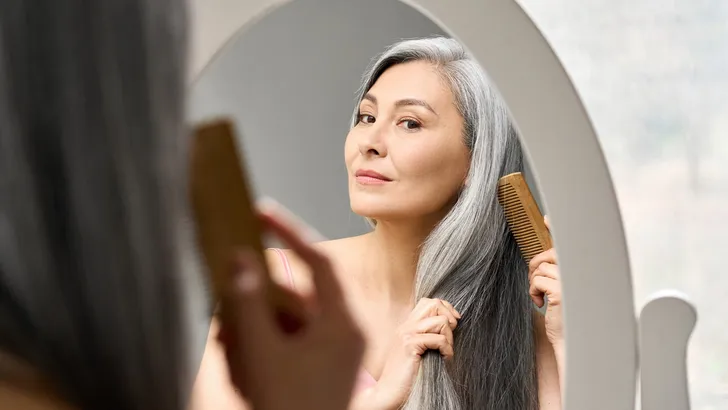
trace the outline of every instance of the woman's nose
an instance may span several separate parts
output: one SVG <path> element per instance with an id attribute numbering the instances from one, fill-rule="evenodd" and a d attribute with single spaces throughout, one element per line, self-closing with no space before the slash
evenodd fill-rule
<path id="1" fill-rule="evenodd" d="M 369 157 L 383 157 L 387 155 L 384 131 L 375 127 L 371 127 L 366 134 L 361 137 L 359 144 L 359 150 L 362 156 Z"/>

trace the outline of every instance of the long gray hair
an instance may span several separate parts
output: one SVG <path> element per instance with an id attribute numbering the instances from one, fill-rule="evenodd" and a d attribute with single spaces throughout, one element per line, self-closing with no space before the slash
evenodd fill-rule
<path id="1" fill-rule="evenodd" d="M 186 7 L 182 0 L 96 0 L 90 1 L 10 0 L 0 2 L 0 352 L 24 363 L 49 381 L 63 399 L 82 409 L 179 410 L 185 407 L 188 364 L 175 230 L 181 199 L 184 67 L 186 63 Z"/>
<path id="2" fill-rule="evenodd" d="M 517 134 L 509 118 L 508 110 L 497 93 L 490 85 L 485 73 L 456 40 L 439 37 L 403 41 L 393 45 L 377 58 L 365 74 L 358 98 L 358 102 L 390 66 L 415 61 L 431 62 L 450 86 L 464 122 L 464 142 L 471 152 L 471 162 L 466 184 L 452 209 L 430 234 L 421 248 L 416 275 L 415 298 L 440 298 L 450 302 L 464 315 L 455 332 L 454 360 L 447 365 L 436 351 L 426 353 L 418 376 L 404 408 L 410 410 L 513 409 L 524 410 L 537 409 L 537 391 L 534 336 L 532 320 L 533 306 L 528 293 L 527 267 L 508 228 L 501 208 L 497 200 L 497 182 L 500 177 L 523 169 L 522 153 Z M 352 125 L 356 124 L 358 113 L 357 108 Z"/>

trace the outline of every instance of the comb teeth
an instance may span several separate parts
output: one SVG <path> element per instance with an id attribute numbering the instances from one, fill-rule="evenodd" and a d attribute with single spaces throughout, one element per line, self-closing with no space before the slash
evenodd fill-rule
<path id="1" fill-rule="evenodd" d="M 551 247 L 550 238 L 543 223 L 543 218 L 520 173 L 503 177 L 499 183 L 498 192 L 498 199 L 504 210 L 506 220 L 524 258 L 528 262 L 535 256 Z"/>

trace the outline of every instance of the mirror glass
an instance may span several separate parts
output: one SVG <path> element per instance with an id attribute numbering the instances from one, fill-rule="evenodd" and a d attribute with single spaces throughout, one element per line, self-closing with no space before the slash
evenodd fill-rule
<path id="1" fill-rule="evenodd" d="M 396 289 L 413 289 L 416 253 L 433 227 L 445 216 L 460 192 L 473 182 L 466 178 L 471 158 L 462 137 L 464 124 L 445 76 L 427 64 L 402 71 L 390 67 L 379 79 L 366 102 L 360 105 L 356 95 L 366 69 L 388 46 L 403 40 L 447 35 L 434 23 L 414 9 L 397 1 L 338 2 L 310 0 L 290 2 L 232 38 L 195 80 L 190 91 L 189 110 L 191 123 L 224 115 L 234 119 L 247 165 L 258 197 L 271 197 L 285 206 L 328 239 L 349 241 L 323 247 L 334 254 L 335 265 L 353 271 L 343 284 L 367 337 L 368 347 L 364 362 L 365 377 L 380 378 L 398 327 L 408 320 L 410 311 L 396 305 Z M 461 257 L 472 267 L 468 274 L 444 276 L 431 284 L 427 276 L 417 284 L 421 288 L 446 289 L 453 305 L 467 306 L 462 318 L 464 329 L 470 329 L 470 340 L 487 347 L 454 353 L 475 357 L 504 354 L 507 363 L 493 372 L 486 361 L 473 366 L 485 373 L 514 372 L 535 373 L 535 360 L 522 361 L 523 355 L 537 357 L 536 341 L 522 346 L 491 337 L 496 322 L 525 323 L 543 326 L 541 314 L 532 308 L 526 264 L 518 254 L 492 250 L 492 244 L 500 240 L 516 244 L 505 231 L 474 232 L 465 228 L 483 209 L 470 207 L 473 214 L 459 217 L 457 228 L 439 236 L 436 243 L 464 249 L 471 243 L 483 243 L 471 256 L 483 251 L 483 259 Z M 403 271 L 411 270 L 410 285 L 401 288 L 379 271 L 366 274 L 366 269 L 376 269 L 388 260 Z M 517 286 L 507 274 L 492 282 L 485 281 L 485 260 L 524 274 Z M 384 173 L 393 188 L 376 188 L 366 176 L 354 177 L 356 188 L 352 188 L 352 173 L 365 168 Z M 376 228 L 389 242 L 363 239 L 373 228 L 362 214 L 372 210 L 386 222 Z M 353 114 L 359 107 L 361 126 L 354 149 L 346 145 Z M 347 262 L 372 251 L 382 258 L 349 267 Z M 396 251 L 414 237 L 420 238 L 403 258 Z M 413 226 L 405 215 L 408 206 L 424 220 Z M 532 193 L 540 205 L 539 193 L 529 171 L 524 169 Z M 558 393 L 558 375 L 550 352 L 554 372 L 550 386 Z M 524 332 L 524 341 L 533 336 L 524 326 L 518 332 L 512 328 L 502 335 Z M 435 258 L 430 260 L 433 272 L 448 262 Z M 307 280 L 292 273 L 294 280 L 305 291 Z M 510 287 L 518 303 L 503 296 L 505 287 Z M 508 119 L 505 109 L 501 117 L 495 116 L 489 126 Z M 449 142 L 433 140 L 446 134 L 458 136 Z M 420 229 L 429 222 L 428 231 L 411 235 L 411 227 Z M 494 201 L 497 188 L 494 179 L 488 191 Z M 289 266 L 294 272 L 299 267 L 293 258 Z M 513 403 L 524 403 L 525 397 L 513 397 Z M 376 128 L 383 122 L 391 122 L 395 126 Z M 479 239 L 463 239 L 461 231 Z M 516 363 L 531 363 L 529 370 Z M 520 142 L 511 138 L 517 152 Z M 413 87 L 413 77 L 423 80 Z M 463 281 L 468 277 L 478 277 L 477 281 Z M 351 188 L 361 192 L 350 197 Z M 427 368 L 445 372 L 437 365 Z M 452 187 L 452 196 L 442 194 Z M 490 309 L 495 303 L 505 308 Z"/>
<path id="2" fill-rule="evenodd" d="M 189 115 L 192 122 L 222 115 L 233 117 L 245 149 L 245 159 L 258 195 L 273 198 L 291 210 L 326 237 L 332 239 L 361 234 L 370 231 L 368 223 L 350 210 L 344 151 L 344 145 L 362 76 L 372 59 L 384 51 L 387 46 L 404 39 L 446 35 L 436 24 L 412 8 L 399 2 L 375 0 L 364 4 L 331 4 L 320 1 L 295 1 L 282 7 L 242 33 L 238 33 L 204 69 L 190 90 Z M 526 176 L 538 203 L 540 198 L 528 170 Z"/>

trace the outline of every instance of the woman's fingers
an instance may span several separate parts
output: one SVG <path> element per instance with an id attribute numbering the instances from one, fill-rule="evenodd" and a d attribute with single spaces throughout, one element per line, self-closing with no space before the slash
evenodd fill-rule
<path id="1" fill-rule="evenodd" d="M 440 299 L 441 303 L 442 303 L 453 312 L 454 316 L 458 319 L 461 319 L 461 314 L 455 309 L 453 305 L 448 302 L 448 301 Z"/>
<path id="2" fill-rule="evenodd" d="M 544 293 L 548 298 L 550 306 L 556 306 L 560 304 L 560 285 L 558 280 L 544 276 L 538 275 L 533 277 L 530 287 L 529 292 L 530 295 L 535 304 L 539 307 L 543 307 L 544 303 Z"/>
<path id="3" fill-rule="evenodd" d="M 244 390 L 250 380 L 250 374 L 270 357 L 278 354 L 281 333 L 276 328 L 273 311 L 267 296 L 267 283 L 264 271 L 253 252 L 243 251 L 238 254 L 234 260 L 230 283 L 221 295 L 223 308 L 221 318 L 222 332 L 219 336 L 225 350 L 230 375 L 235 385 Z M 255 337 L 250 336 L 254 333 Z"/>
<path id="4" fill-rule="evenodd" d="M 544 303 L 543 295 L 546 294 L 549 299 L 549 303 L 554 306 L 558 304 L 560 299 L 560 286 L 559 279 L 560 279 L 558 266 L 554 264 L 546 262 L 542 262 L 531 272 L 529 277 L 530 287 L 529 292 L 534 302 L 538 307 L 542 307 Z"/>
<path id="5" fill-rule="evenodd" d="M 447 317 L 441 315 L 426 318 L 422 320 L 415 325 L 414 330 L 416 333 L 425 334 L 425 333 L 440 334 L 445 336 L 450 344 L 454 343 L 453 331 L 454 327 L 450 323 Z"/>
<path id="6" fill-rule="evenodd" d="M 533 271 L 532 277 L 539 276 L 544 276 L 553 279 L 557 280 L 560 278 L 559 269 L 557 265 L 547 262 L 543 262 Z"/>
<path id="7" fill-rule="evenodd" d="M 273 213 L 280 216 L 284 220 L 298 232 L 305 234 L 304 238 L 308 243 L 325 241 L 327 237 L 325 237 L 311 226 L 307 224 L 300 218 L 283 205 L 272 198 L 265 197 L 257 202 L 257 210 L 261 213 Z"/>
<path id="8" fill-rule="evenodd" d="M 337 279 L 334 274 L 332 265 L 327 257 L 304 240 L 304 234 L 295 230 L 293 225 L 289 224 L 284 217 L 271 210 L 267 210 L 260 213 L 260 218 L 267 227 L 287 245 L 306 263 L 310 266 L 316 290 L 318 304 L 324 314 L 338 316 L 346 312 L 343 294 Z"/>
<path id="9" fill-rule="evenodd" d="M 412 321 L 418 321 L 431 316 L 445 315 L 448 319 L 453 327 L 457 324 L 459 314 L 458 312 L 456 317 L 456 312 L 452 306 L 448 307 L 441 299 L 435 299 L 423 298 L 418 303 L 413 310 L 409 319 Z"/>
<path id="10" fill-rule="evenodd" d="M 452 309 L 448 308 L 441 300 L 437 299 L 430 307 L 428 316 L 435 316 L 442 315 L 448 318 L 449 323 L 453 328 L 457 325 L 458 319 Z"/>
<path id="11" fill-rule="evenodd" d="M 435 334 L 428 333 L 424 334 L 415 334 L 408 337 L 406 348 L 411 350 L 412 355 L 420 356 L 428 350 L 438 350 L 445 359 L 451 359 L 454 355 L 454 350 L 452 344 L 448 341 L 447 337 L 441 334 Z"/>
<path id="12" fill-rule="evenodd" d="M 273 311 L 267 296 L 268 281 L 266 281 L 264 270 L 260 262 L 252 251 L 245 250 L 236 254 L 233 261 L 230 285 L 226 287 L 223 296 L 225 309 L 222 313 L 226 328 L 233 332 L 231 336 L 237 338 L 238 334 L 245 335 L 253 331 L 262 339 L 272 341 L 276 334 Z M 256 338 L 244 337 L 241 339 L 250 340 Z"/>
<path id="13" fill-rule="evenodd" d="M 535 256 L 529 263 L 529 276 L 531 276 L 536 269 L 543 263 L 557 264 L 557 255 L 554 247 L 547 250 Z"/>
<path id="14" fill-rule="evenodd" d="M 539 308 L 543 307 L 545 302 L 544 299 L 543 283 L 542 283 L 545 278 L 541 277 L 537 278 L 534 277 L 530 283 L 529 293 L 533 301 Z"/>

